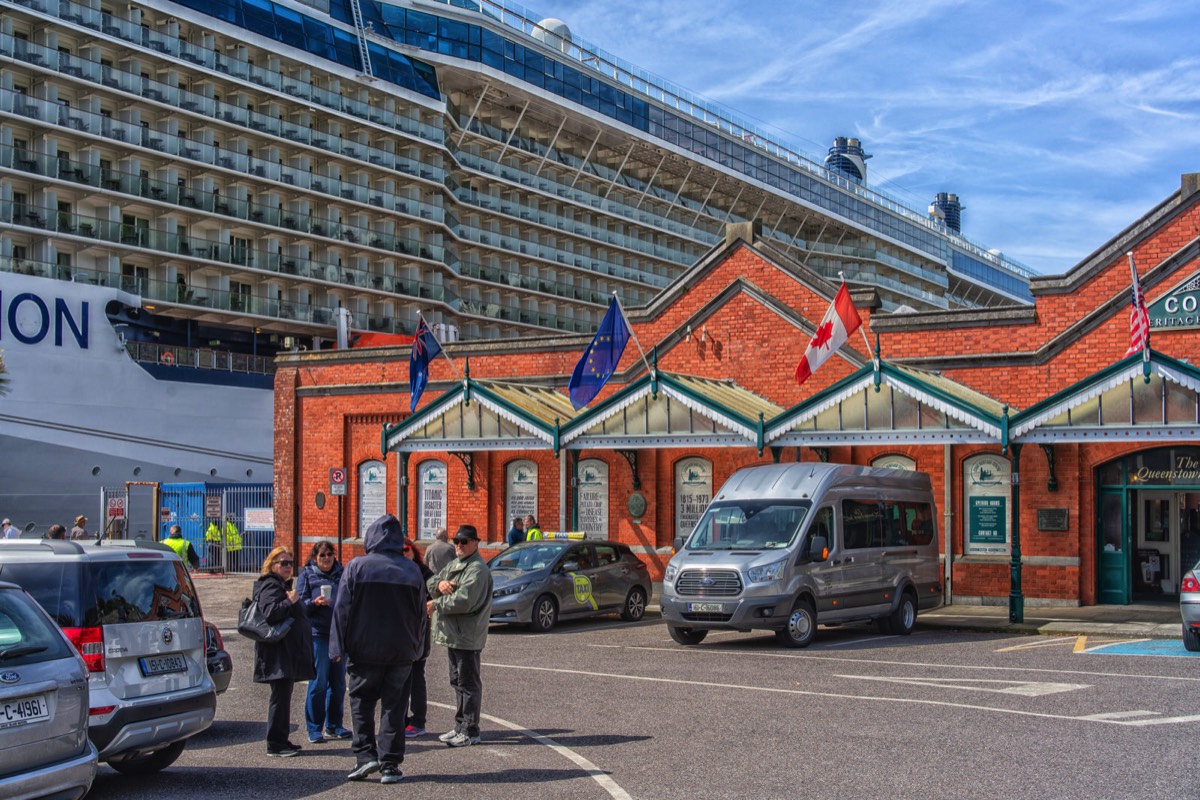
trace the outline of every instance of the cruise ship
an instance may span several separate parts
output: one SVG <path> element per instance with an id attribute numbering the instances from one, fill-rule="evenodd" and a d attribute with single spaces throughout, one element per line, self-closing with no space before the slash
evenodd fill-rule
<path id="1" fill-rule="evenodd" d="M 147 3 L 104 0 L 2 0 L 0 19 L 0 342 L 8 367 L 8 393 L 0 396 L 0 515 L 43 525 L 95 509 L 101 487 L 132 481 L 270 481 L 272 468 L 271 393 L 273 355 L 285 349 L 331 347 L 341 316 L 360 342 L 407 341 L 422 314 L 442 340 L 594 332 L 614 291 L 626 306 L 643 305 L 719 242 L 728 223 L 753 220 L 775 246 L 824 276 L 876 289 L 886 312 L 1031 304 L 1028 269 L 962 236 L 959 198 L 945 191 L 920 210 L 870 186 L 863 142 L 838 136 L 824 159 L 813 158 L 728 111 L 579 40 L 566 25 L 505 2 L 458 0 L 190 0 Z"/>

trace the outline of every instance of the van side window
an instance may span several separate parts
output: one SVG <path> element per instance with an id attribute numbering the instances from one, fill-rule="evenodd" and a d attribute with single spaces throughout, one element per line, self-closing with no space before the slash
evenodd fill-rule
<path id="1" fill-rule="evenodd" d="M 842 505 L 843 541 L 845 549 L 860 549 L 883 547 L 883 506 L 876 500 L 844 500 Z"/>
<path id="2" fill-rule="evenodd" d="M 935 535 L 935 528 L 933 514 L 933 509 L 929 503 L 904 503 L 902 513 L 908 524 L 908 543 L 914 545 L 927 545 L 934 541 Z"/>
<path id="3" fill-rule="evenodd" d="M 806 546 L 808 554 L 812 554 L 813 540 L 818 537 L 824 537 L 826 541 L 826 546 L 831 550 L 835 549 L 835 529 L 833 507 L 826 506 L 821 508 L 816 512 L 814 520 L 810 527 Z"/>
<path id="4" fill-rule="evenodd" d="M 910 516 L 909 507 L 913 504 L 884 500 L 883 506 L 884 543 L 886 547 L 900 547 L 916 544 L 910 533 Z"/>

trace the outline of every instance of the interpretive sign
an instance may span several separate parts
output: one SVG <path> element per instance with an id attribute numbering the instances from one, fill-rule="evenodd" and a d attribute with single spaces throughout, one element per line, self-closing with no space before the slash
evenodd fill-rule
<path id="1" fill-rule="evenodd" d="M 440 528 L 446 527 L 447 521 L 446 493 L 447 485 L 447 469 L 444 462 L 429 460 L 421 463 L 418 468 L 417 495 L 417 534 L 419 538 L 432 539 Z"/>
<path id="2" fill-rule="evenodd" d="M 1011 469 L 1009 460 L 996 455 L 986 454 L 968 459 L 964 464 L 964 501 L 968 512 L 965 553 L 969 555 L 999 554 L 1006 555 L 1010 553 L 1009 540 L 1010 521 L 1008 511 L 1011 488 Z"/>
<path id="3" fill-rule="evenodd" d="M 538 466 L 534 461 L 522 459 L 508 463 L 506 470 L 506 516 L 505 520 L 506 530 L 512 519 L 518 516 L 522 518 L 531 515 L 538 520 Z"/>
<path id="4" fill-rule="evenodd" d="M 577 469 L 578 478 L 579 528 L 590 538 L 608 538 L 609 510 L 609 472 L 607 463 L 599 459 L 587 459 L 579 462 Z"/>
<path id="5" fill-rule="evenodd" d="M 675 472 L 675 537 L 687 537 L 696 525 L 712 497 L 712 466 L 709 460 L 698 457 L 690 457 L 677 462 Z"/>
<path id="6" fill-rule="evenodd" d="M 359 517 L 359 536 L 364 536 L 368 526 L 386 513 L 386 465 L 380 460 L 369 460 L 359 465 L 358 473 Z"/>

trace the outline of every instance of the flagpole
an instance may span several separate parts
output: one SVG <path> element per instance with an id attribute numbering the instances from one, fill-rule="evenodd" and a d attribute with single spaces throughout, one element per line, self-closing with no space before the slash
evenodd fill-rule
<path id="1" fill-rule="evenodd" d="M 859 329 L 864 339 L 864 342 L 869 356 L 873 353 L 870 342 L 865 330 L 865 326 L 860 325 Z M 839 271 L 838 274 L 841 279 L 842 286 L 846 286 L 844 271 Z M 877 356 L 872 358 L 877 372 L 880 363 Z"/>
<path id="2" fill-rule="evenodd" d="M 656 371 L 651 366 L 648 361 L 645 353 L 622 307 L 617 293 L 614 290 L 613 296 L 620 314 L 631 337 L 637 346 L 649 374 L 655 375 Z"/>
<path id="3" fill-rule="evenodd" d="M 439 342 L 441 354 L 445 357 L 450 364 L 456 380 L 460 380 L 461 376 L 449 356 L 445 347 L 445 343 Z M 418 309 L 418 317 L 419 321 L 425 321 L 428 328 L 428 324 L 424 317 L 422 312 Z M 430 328 L 430 332 L 432 335 L 432 331 Z"/>

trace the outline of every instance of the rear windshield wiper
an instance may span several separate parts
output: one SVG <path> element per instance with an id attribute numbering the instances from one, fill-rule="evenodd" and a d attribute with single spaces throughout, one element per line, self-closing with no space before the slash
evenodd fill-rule
<path id="1" fill-rule="evenodd" d="M 0 651 L 0 661 L 18 657 L 42 652 L 48 649 L 46 646 L 26 645 L 10 648 Z"/>

